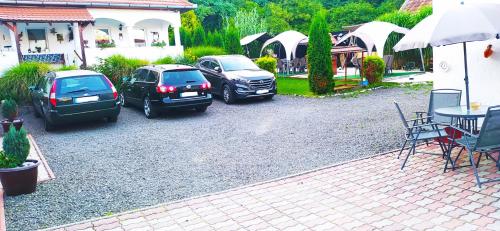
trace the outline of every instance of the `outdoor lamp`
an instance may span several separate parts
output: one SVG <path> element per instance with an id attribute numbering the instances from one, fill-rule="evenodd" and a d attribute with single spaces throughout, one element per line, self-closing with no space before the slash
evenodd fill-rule
<path id="1" fill-rule="evenodd" d="M 491 57 L 493 53 L 492 46 L 493 45 L 489 44 L 484 52 L 484 57 L 487 58 Z"/>

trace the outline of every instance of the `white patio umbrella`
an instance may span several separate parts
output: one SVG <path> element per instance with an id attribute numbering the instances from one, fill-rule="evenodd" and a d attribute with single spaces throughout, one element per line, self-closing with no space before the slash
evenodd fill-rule
<path id="1" fill-rule="evenodd" d="M 497 18 L 500 13 L 500 4 L 482 3 L 474 3 L 465 5 L 463 4 L 452 8 L 440 14 L 434 14 L 426 18 L 419 23 L 411 30 L 406 35 L 394 48 L 395 52 L 418 48 L 424 48 L 428 46 L 439 46 L 463 43 L 464 60 L 465 70 L 465 83 L 467 108 L 470 109 L 468 68 L 467 59 L 467 42 L 482 41 L 498 38 L 500 31 L 500 20 Z"/>

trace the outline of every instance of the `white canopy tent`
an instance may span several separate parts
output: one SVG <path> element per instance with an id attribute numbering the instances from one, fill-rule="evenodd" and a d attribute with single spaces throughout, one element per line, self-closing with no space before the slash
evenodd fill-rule
<path id="1" fill-rule="evenodd" d="M 285 50 L 286 54 L 286 58 L 287 60 L 291 60 L 295 55 L 296 50 L 301 41 L 307 38 L 308 37 L 299 32 L 295 31 L 286 31 L 281 33 L 275 37 L 268 40 L 263 44 L 262 48 L 260 53 L 262 54 L 264 48 L 273 43 L 278 42 L 282 44 Z"/>
<path id="2" fill-rule="evenodd" d="M 253 42 L 254 41 L 259 39 L 263 37 L 270 37 L 266 32 L 262 32 L 257 34 L 249 35 L 241 39 L 240 42 L 241 46 L 245 46 Z"/>
<path id="3" fill-rule="evenodd" d="M 409 33 L 409 29 L 401 27 L 394 24 L 385 22 L 374 21 L 364 24 L 354 31 L 347 34 L 340 39 L 337 44 L 341 43 L 352 37 L 356 37 L 362 40 L 365 43 L 369 56 L 372 52 L 375 47 L 377 51 L 377 54 L 382 58 L 386 41 L 389 35 L 393 32 L 404 34 Z"/>

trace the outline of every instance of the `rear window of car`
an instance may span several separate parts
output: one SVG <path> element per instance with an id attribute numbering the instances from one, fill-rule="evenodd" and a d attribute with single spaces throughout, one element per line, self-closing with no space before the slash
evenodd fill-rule
<path id="1" fill-rule="evenodd" d="M 163 83 L 169 85 L 179 85 L 189 83 L 200 83 L 205 81 L 205 79 L 202 73 L 198 70 L 184 70 L 180 71 L 171 71 L 163 72 Z"/>
<path id="2" fill-rule="evenodd" d="M 59 79 L 58 86 L 58 94 L 66 94 L 76 92 L 87 92 L 108 90 L 110 88 L 106 82 L 103 78 L 103 76 L 95 75 L 97 76 L 87 76 L 67 77 Z"/>

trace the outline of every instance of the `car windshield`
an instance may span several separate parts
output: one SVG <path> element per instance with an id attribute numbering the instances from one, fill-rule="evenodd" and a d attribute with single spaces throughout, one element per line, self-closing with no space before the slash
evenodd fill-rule
<path id="1" fill-rule="evenodd" d="M 257 66 L 249 59 L 245 57 L 225 57 L 220 59 L 220 61 L 225 71 L 229 71 L 248 70 L 259 70 L 258 66 Z"/>
<path id="2" fill-rule="evenodd" d="M 167 85 L 180 85 L 188 83 L 202 83 L 206 80 L 205 79 L 199 70 L 183 70 L 179 71 L 169 71 L 163 72 L 163 83 Z"/>
<path id="3" fill-rule="evenodd" d="M 79 92 L 98 91 L 108 90 L 110 88 L 102 77 L 102 76 L 97 75 L 95 76 L 88 76 L 66 77 L 60 79 L 58 85 L 60 85 L 58 94 L 66 94 Z"/>

